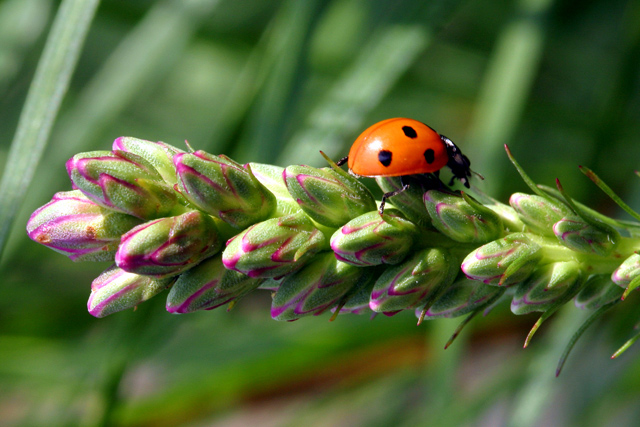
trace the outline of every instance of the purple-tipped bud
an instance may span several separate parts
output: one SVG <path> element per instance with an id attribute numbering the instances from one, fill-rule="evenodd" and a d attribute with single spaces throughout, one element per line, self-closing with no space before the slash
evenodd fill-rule
<path id="1" fill-rule="evenodd" d="M 128 272 L 159 277 L 178 274 L 194 266 L 202 260 L 218 252 L 222 245 L 213 218 L 199 211 L 192 211 L 178 216 L 159 219 L 139 225 L 123 235 L 115 258 L 117 266 Z"/>
<path id="2" fill-rule="evenodd" d="M 575 306 L 581 309 L 594 310 L 620 299 L 625 290 L 612 282 L 609 275 L 592 275 L 587 281 L 575 298 Z"/>
<path id="3" fill-rule="evenodd" d="M 273 298 L 271 312 L 272 317 L 276 320 L 282 320 L 291 321 L 309 315 L 318 315 L 338 304 L 343 297 L 350 291 L 364 285 L 371 278 L 373 273 L 371 269 L 359 268 L 337 260 L 332 253 L 328 252 L 316 256 L 311 262 L 301 269 L 285 277 Z"/>
<path id="4" fill-rule="evenodd" d="M 521 220 L 526 224 L 529 229 L 536 233 L 545 235 L 552 236 L 553 232 L 552 228 L 554 224 L 563 218 L 572 215 L 571 210 L 564 204 L 559 201 L 554 201 L 540 196 L 521 193 L 514 193 L 510 198 L 509 203 L 519 215 Z"/>
<path id="5" fill-rule="evenodd" d="M 554 224 L 553 231 L 561 244 L 577 252 L 592 253 L 601 256 L 607 256 L 611 254 L 620 239 L 619 233 L 615 229 L 603 223 L 596 225 L 585 222 L 582 218 L 575 216 L 570 217 L 564 218 Z"/>
<path id="6" fill-rule="evenodd" d="M 401 216 L 399 211 L 392 209 L 387 209 L 382 216 L 377 211 L 369 212 L 354 219 L 335 232 L 331 238 L 331 246 L 337 259 L 358 266 L 367 266 L 383 264 L 397 264 L 405 258 L 411 248 L 417 230 L 415 225 Z"/>
<path id="7" fill-rule="evenodd" d="M 320 224 L 330 227 L 336 228 L 365 213 L 376 209 L 375 200 L 367 188 L 353 176 L 347 175 L 340 175 L 331 168 L 319 169 L 302 165 L 294 165 L 286 168 L 283 174 L 284 180 L 291 195 L 307 215 Z"/>
<path id="8" fill-rule="evenodd" d="M 154 142 L 131 137 L 120 137 L 114 140 L 112 147 L 114 151 L 119 151 L 133 153 L 143 158 L 153 166 L 167 183 L 173 185 L 177 183 L 176 170 L 173 161 L 173 156 L 184 151 L 163 142 Z"/>
<path id="9" fill-rule="evenodd" d="M 375 178 L 378 185 L 384 193 L 388 193 L 398 191 L 402 189 L 406 182 L 409 186 L 408 188 L 395 195 L 387 201 L 393 205 L 393 206 L 403 213 L 404 216 L 411 221 L 423 227 L 429 227 L 431 223 L 431 219 L 427 211 L 423 201 L 423 195 L 424 191 L 418 181 L 412 180 L 409 175 L 404 177 L 377 177 Z"/>
<path id="10" fill-rule="evenodd" d="M 270 219 L 254 225 L 231 239 L 227 242 L 227 246 L 222 255 L 222 260 L 226 268 L 238 271 L 251 277 L 270 278 L 277 278 L 288 274 L 300 268 L 319 251 L 326 248 L 326 240 L 323 234 L 318 229 L 314 227 L 312 222 L 303 212 L 289 216 Z"/>
<path id="11" fill-rule="evenodd" d="M 174 164 L 177 170 L 179 191 L 192 203 L 200 209 L 218 217 L 235 228 L 243 229 L 255 223 L 266 219 L 273 212 L 276 205 L 276 197 L 254 177 L 250 170 L 224 156 L 215 156 L 202 151 L 197 151 L 193 153 L 181 153 L 174 156 Z"/>
<path id="12" fill-rule="evenodd" d="M 200 310 L 210 310 L 240 298 L 258 287 L 263 279 L 251 278 L 238 272 L 226 269 L 222 263 L 221 256 L 218 255 L 203 261 L 193 268 L 180 275 L 168 294 L 166 308 L 170 313 L 188 313 Z"/>
<path id="13" fill-rule="evenodd" d="M 640 277 L 640 255 L 635 253 L 630 256 L 615 270 L 611 276 L 611 280 L 616 284 L 621 287 L 626 289 L 632 281 L 639 277 Z"/>
<path id="14" fill-rule="evenodd" d="M 541 248 L 523 233 L 514 233 L 505 237 L 486 244 L 470 253 L 464 260 L 461 267 L 466 276 L 473 280 L 480 280 L 487 284 L 502 286 L 509 286 L 527 279 L 531 274 L 542 257 Z"/>
<path id="15" fill-rule="evenodd" d="M 89 313 L 94 316 L 100 318 L 116 312 L 135 307 L 140 303 L 149 299 L 169 287 L 175 278 L 156 279 L 146 276 L 126 272 L 114 265 L 106 270 L 92 282 L 91 289 L 92 290 L 87 305 Z"/>
<path id="16" fill-rule="evenodd" d="M 134 154 L 121 151 L 110 152 L 102 151 L 89 152 L 77 154 L 66 163 L 67 172 L 74 186 L 99 205 L 146 220 L 176 214 L 184 211 L 183 207 L 178 203 L 177 195 L 170 185 L 164 182 L 161 176 L 152 165 L 141 157 Z"/>
<path id="17" fill-rule="evenodd" d="M 499 215 L 475 201 L 469 196 L 463 197 L 447 192 L 436 190 L 429 190 L 424 195 L 424 203 L 431 218 L 433 226 L 442 233 L 455 241 L 467 243 L 486 243 L 499 237 L 504 229 Z"/>
<path id="18" fill-rule="evenodd" d="M 472 280 L 466 278 L 462 278 L 453 283 L 431 306 L 425 313 L 425 319 L 446 318 L 452 318 L 464 315 L 471 312 L 484 305 L 502 291 L 501 289 Z M 421 318 L 422 310 L 419 306 L 416 310 L 416 317 Z"/>
<path id="19" fill-rule="evenodd" d="M 399 265 L 387 268 L 383 274 L 377 280 L 371 295 L 370 305 L 371 309 L 377 312 L 391 312 L 413 308 L 426 299 L 433 296 L 452 283 L 459 270 L 458 264 L 448 251 L 436 248 L 419 251 L 407 260 Z"/>
<path id="20" fill-rule="evenodd" d="M 141 223 L 141 220 L 132 216 L 106 209 L 96 204 L 79 191 L 73 191 L 56 193 L 50 202 L 36 210 L 31 216 L 27 224 L 27 232 L 31 239 L 67 256 L 74 261 L 102 261 L 113 260 L 121 236 L 135 226 Z"/>
<path id="21" fill-rule="evenodd" d="M 511 303 L 511 311 L 517 315 L 525 314 L 537 311 L 544 312 L 551 308 L 558 303 L 562 301 L 567 301 L 577 293 L 583 283 L 583 274 L 578 263 L 571 261 L 566 262 L 557 262 L 539 267 L 527 280 L 517 285 L 514 296 Z"/>

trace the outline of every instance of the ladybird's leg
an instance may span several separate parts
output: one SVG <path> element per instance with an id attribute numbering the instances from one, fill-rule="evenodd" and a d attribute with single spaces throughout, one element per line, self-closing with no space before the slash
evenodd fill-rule
<path id="1" fill-rule="evenodd" d="M 337 166 L 341 166 L 345 164 L 348 160 L 348 156 L 345 156 L 336 162 L 336 163 Z"/>
<path id="2" fill-rule="evenodd" d="M 439 171 L 435 171 L 437 172 L 428 173 L 417 175 L 415 175 L 419 182 L 424 193 L 425 192 L 432 189 L 445 189 L 446 187 L 444 183 L 440 180 L 439 175 Z"/>
<path id="3" fill-rule="evenodd" d="M 440 172 L 439 170 L 429 174 L 434 178 L 432 179 L 433 185 L 430 189 L 438 189 L 443 190 L 441 189 L 446 189 L 446 187 L 444 183 L 440 178 Z"/>
<path id="4" fill-rule="evenodd" d="M 382 215 L 384 211 L 385 203 L 386 205 L 386 200 L 391 197 L 401 193 L 409 188 L 409 184 L 404 184 L 402 188 L 396 190 L 391 192 L 384 193 L 382 197 L 381 202 L 379 209 L 379 214 Z"/>

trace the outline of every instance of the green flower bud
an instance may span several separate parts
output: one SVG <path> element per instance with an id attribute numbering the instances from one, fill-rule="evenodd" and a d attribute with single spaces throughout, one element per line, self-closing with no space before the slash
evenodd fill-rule
<path id="1" fill-rule="evenodd" d="M 620 238 L 619 233 L 611 227 L 603 223 L 597 226 L 588 223 L 578 216 L 570 216 L 562 219 L 554 224 L 553 231 L 561 244 L 575 251 L 585 253 L 592 253 L 601 256 L 606 256 L 610 255 L 617 245 Z"/>
<path id="2" fill-rule="evenodd" d="M 222 246 L 213 218 L 199 211 L 192 211 L 175 217 L 163 218 L 142 224 L 134 228 L 122 236 L 121 242 L 115 257 L 116 263 L 119 267 L 128 272 L 159 277 L 178 274 L 194 266 L 202 260 L 218 252 Z"/>
<path id="3" fill-rule="evenodd" d="M 353 295 L 347 297 L 347 299 L 343 306 L 339 306 L 332 308 L 333 314 L 339 307 L 340 309 L 339 314 L 364 314 L 371 313 L 375 315 L 370 308 L 370 297 L 375 281 L 375 274 L 366 284 L 357 288 Z"/>
<path id="4" fill-rule="evenodd" d="M 408 176 L 403 177 L 376 177 L 375 180 L 384 193 L 388 193 L 400 190 L 403 186 L 403 182 L 408 183 L 409 187 L 403 191 L 390 198 L 389 201 L 395 207 L 404 214 L 407 219 L 423 227 L 429 227 L 431 223 L 431 219 L 423 201 L 423 194 L 424 192 L 420 183 Z"/>
<path id="5" fill-rule="evenodd" d="M 259 286 L 258 289 L 274 292 L 279 288 L 281 280 L 281 278 L 277 279 L 273 278 L 267 278 L 265 279 L 260 279 L 261 281 Z"/>
<path id="6" fill-rule="evenodd" d="M 371 294 L 370 307 L 377 312 L 390 312 L 413 308 L 417 306 L 426 299 L 433 296 L 453 282 L 459 270 L 458 263 L 447 250 L 436 249 L 426 249 L 418 252 L 402 263 L 392 267 L 388 267 L 377 280 Z"/>
<path id="7" fill-rule="evenodd" d="M 67 171 L 74 186 L 99 205 L 146 220 L 180 213 L 185 210 L 178 202 L 177 195 L 173 188 L 163 181 L 162 177 L 151 164 L 141 157 L 134 154 L 121 151 L 110 152 L 102 151 L 89 152 L 77 154 L 66 163 Z"/>
<path id="8" fill-rule="evenodd" d="M 450 193 L 437 190 L 429 190 L 424 195 L 424 202 L 431 218 L 433 226 L 445 235 L 458 242 L 471 243 L 486 243 L 499 237 L 504 229 L 499 215 L 480 204 L 468 196 L 463 197 Z"/>
<path id="9" fill-rule="evenodd" d="M 138 218 L 103 208 L 89 199 L 79 190 L 56 193 L 51 201 L 34 212 L 27 223 L 27 232 L 31 239 L 67 256 L 74 261 L 102 261 L 113 260 L 121 235 L 142 222 Z"/>
<path id="10" fill-rule="evenodd" d="M 226 269 L 222 263 L 221 256 L 219 255 L 203 261 L 193 268 L 181 274 L 171 289 L 167 298 L 166 309 L 172 313 L 188 313 L 200 310 L 210 310 L 240 298 L 258 287 L 262 280 L 249 277 L 238 272 Z"/>
<path id="11" fill-rule="evenodd" d="M 359 268 L 337 260 L 332 252 L 328 252 L 316 256 L 311 262 L 301 269 L 285 277 L 273 298 L 271 314 L 274 319 L 292 321 L 308 315 L 318 315 L 338 304 L 341 299 L 350 291 L 362 286 L 371 278 L 373 273 L 371 269 Z"/>
<path id="12" fill-rule="evenodd" d="M 384 264 L 396 264 L 402 261 L 408 253 L 413 243 L 413 237 L 417 232 L 416 225 L 401 217 L 399 211 L 388 208 L 382 216 L 376 210 L 355 218 L 333 234 L 330 243 L 335 255 L 339 260 L 359 266 L 366 266 Z"/>
<path id="13" fill-rule="evenodd" d="M 271 216 L 278 217 L 290 215 L 301 212 L 302 210 L 296 201 L 291 196 L 283 179 L 284 168 L 271 165 L 255 163 L 248 163 L 249 166 L 255 178 L 271 192 L 276 198 L 277 206 L 275 211 Z"/>
<path id="14" fill-rule="evenodd" d="M 640 277 L 640 255 L 635 253 L 630 256 L 612 273 L 611 278 L 612 281 L 619 286 L 626 289 L 632 281 Z"/>
<path id="15" fill-rule="evenodd" d="M 174 156 L 173 160 L 177 171 L 179 191 L 194 205 L 205 212 L 215 215 L 235 228 L 242 229 L 269 217 L 277 204 L 274 195 L 259 182 L 253 175 L 250 170 L 224 156 L 215 156 L 202 151 L 197 151 L 193 153 L 181 153 Z"/>
<path id="16" fill-rule="evenodd" d="M 517 285 L 515 289 L 515 293 L 511 303 L 511 310 L 514 314 L 518 315 L 530 313 L 536 311 L 541 312 L 545 312 L 561 300 L 566 301 L 573 297 L 578 291 L 583 283 L 582 277 L 583 275 L 578 263 L 571 261 L 566 262 L 558 262 L 545 265 L 537 268 L 535 272 L 525 281 Z"/>
<path id="17" fill-rule="evenodd" d="M 284 276 L 300 268 L 312 257 L 318 252 L 326 248 L 326 240 L 323 234 L 313 226 L 312 222 L 304 213 L 298 213 L 290 216 L 270 219 L 254 225 L 229 240 L 222 256 L 222 260 L 226 268 L 238 271 L 251 277 L 270 278 L 276 278 Z"/>
<path id="18" fill-rule="evenodd" d="M 283 178 L 291 195 L 307 215 L 320 224 L 334 228 L 340 227 L 352 219 L 365 213 L 376 209 L 375 200 L 367 188 L 354 177 L 346 174 L 342 176 L 330 168 L 319 169 L 302 165 L 296 165 L 285 168 Z"/>
<path id="19" fill-rule="evenodd" d="M 520 193 L 514 193 L 509 200 L 510 204 L 520 216 L 520 219 L 535 233 L 552 236 L 553 232 L 552 228 L 554 224 L 563 218 L 572 215 L 572 211 L 565 205 L 559 201 L 555 201 L 539 196 Z"/>
<path id="20" fill-rule="evenodd" d="M 587 281 L 575 298 L 575 306 L 581 309 L 594 310 L 612 302 L 621 299 L 624 289 L 612 282 L 609 275 L 592 275 Z"/>
<path id="21" fill-rule="evenodd" d="M 485 206 L 490 209 L 499 215 L 506 230 L 513 232 L 520 232 L 524 231 L 525 227 L 518 214 L 513 208 L 508 205 L 503 204 L 498 202 L 494 202 Z"/>
<path id="22" fill-rule="evenodd" d="M 487 284 L 502 286 L 508 286 L 522 281 L 529 277 L 542 257 L 541 248 L 523 233 L 514 233 L 505 237 L 486 244 L 467 255 L 461 267 L 466 276 L 473 280 L 480 280 Z"/>
<path id="23" fill-rule="evenodd" d="M 119 137 L 113 141 L 112 149 L 135 154 L 143 158 L 153 166 L 167 183 L 172 185 L 177 184 L 176 169 L 173 163 L 173 155 L 180 153 L 184 153 L 184 151 L 163 142 L 154 142 L 131 137 Z"/>
<path id="24" fill-rule="evenodd" d="M 106 270 L 92 282 L 90 295 L 87 306 L 90 314 L 96 317 L 101 318 L 113 313 L 134 307 L 147 300 L 169 287 L 176 278 L 155 279 L 148 276 L 140 275 L 126 272 L 114 265 Z"/>
<path id="25" fill-rule="evenodd" d="M 464 315 L 471 312 L 484 305 L 491 299 L 495 297 L 502 292 L 502 289 L 491 286 L 472 280 L 466 278 L 462 278 L 453 283 L 431 306 L 425 313 L 425 319 L 446 318 L 452 318 Z M 416 317 L 420 318 L 423 310 L 419 307 L 416 311 Z"/>

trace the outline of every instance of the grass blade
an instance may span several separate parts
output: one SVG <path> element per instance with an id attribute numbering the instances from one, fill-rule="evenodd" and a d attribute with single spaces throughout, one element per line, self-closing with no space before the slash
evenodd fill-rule
<path id="1" fill-rule="evenodd" d="M 317 153 L 319 148 L 332 158 L 337 157 L 344 145 L 344 136 L 356 130 L 364 117 L 382 98 L 396 81 L 410 66 L 430 41 L 430 34 L 417 25 L 391 25 L 376 32 L 367 45 L 363 46 L 361 53 L 309 115 L 304 129 L 292 137 L 277 160 L 277 164 L 292 164 L 310 158 L 310 153 Z"/>
<path id="2" fill-rule="evenodd" d="M 48 38 L 27 97 L 9 153 L 6 167 L 0 185 L 0 257 L 3 250 L 16 213 L 23 200 L 27 189 L 49 138 L 50 132 L 75 67 L 88 30 L 100 0 L 64 0 L 61 5 Z"/>
<path id="3" fill-rule="evenodd" d="M 40 185 L 31 187 L 28 200 L 37 202 L 32 209 L 48 200 L 52 194 L 69 185 L 66 176 L 63 182 L 53 178 L 69 157 L 78 152 L 94 149 L 108 149 L 111 141 L 103 141 L 97 146 L 95 140 L 139 95 L 154 85 L 170 71 L 173 64 L 181 58 L 186 47 L 201 24 L 215 9 L 220 0 L 199 0 L 187 2 L 158 2 L 152 6 L 136 26 L 127 34 L 113 51 L 109 54 L 61 115 L 50 139 L 50 145 L 57 149 L 48 151 L 47 162 L 39 167 L 47 172 L 38 175 L 46 178 Z M 6 256 L 16 248 L 10 244 Z M 29 212 L 20 211 L 18 215 L 28 215 Z"/>

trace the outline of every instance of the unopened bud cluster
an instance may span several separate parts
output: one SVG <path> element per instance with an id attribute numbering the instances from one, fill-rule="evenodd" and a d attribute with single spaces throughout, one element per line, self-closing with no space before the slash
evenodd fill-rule
<path id="1" fill-rule="evenodd" d="M 326 313 L 383 313 L 390 316 L 404 310 L 414 310 L 420 319 L 454 317 L 483 310 L 501 298 L 510 299 L 512 313 L 551 312 L 572 299 L 579 308 L 594 310 L 621 298 L 624 291 L 640 285 L 640 244 L 638 226 L 602 218 L 553 194 L 513 194 L 508 205 L 445 188 L 424 190 L 417 184 L 390 199 L 384 214 L 378 213 L 376 199 L 360 181 L 337 167 L 319 168 L 297 165 L 284 168 L 259 164 L 241 165 L 223 155 L 217 156 L 202 151 L 186 152 L 168 144 L 131 138 L 117 138 L 111 150 L 76 154 L 66 165 L 74 190 L 55 194 L 51 201 L 34 212 L 26 227 L 31 238 L 77 261 L 110 261 L 114 264 L 93 281 L 88 306 L 90 314 L 99 317 L 132 307 L 164 291 L 168 291 L 166 309 L 173 314 L 212 309 L 234 301 L 261 287 L 272 291 L 272 318 L 293 321 L 305 316 Z M 377 178 L 384 193 L 401 188 L 400 178 Z"/>

